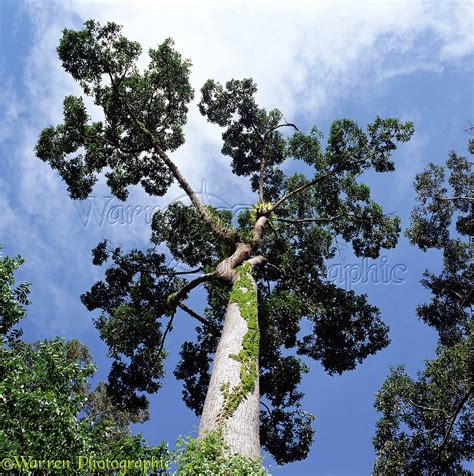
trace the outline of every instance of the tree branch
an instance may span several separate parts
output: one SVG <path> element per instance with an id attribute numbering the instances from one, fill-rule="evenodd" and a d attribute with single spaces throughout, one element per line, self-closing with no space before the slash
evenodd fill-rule
<path id="1" fill-rule="evenodd" d="M 217 238 L 232 246 L 235 246 L 235 237 L 233 232 L 222 227 L 215 223 L 202 202 L 201 202 L 192 188 L 173 161 L 169 157 L 161 147 L 155 136 L 142 121 L 137 118 L 129 104 L 117 89 L 113 76 L 109 74 L 111 81 L 112 87 L 121 99 L 133 121 L 149 139 L 155 151 L 165 164 L 182 189 L 188 196 L 206 225 L 207 225 L 214 235 Z"/>
<path id="2" fill-rule="evenodd" d="M 159 355 L 163 351 L 166 337 L 171 330 L 175 314 L 172 315 L 170 319 L 164 333 L 163 332 L 163 337 L 162 337 L 160 346 L 159 351 Z"/>
<path id="3" fill-rule="evenodd" d="M 269 407 L 261 400 L 260 399 L 260 404 L 265 408 L 268 413 L 271 420 L 273 420 L 272 413 Z"/>
<path id="4" fill-rule="evenodd" d="M 177 294 L 168 296 L 168 304 L 171 304 L 171 302 L 182 309 L 200 322 L 209 327 L 214 327 L 208 320 L 202 317 L 190 308 L 184 304 L 180 302 L 175 300 L 174 298 L 170 300 L 173 296 L 177 296 L 183 293 L 182 298 L 193 288 L 197 286 L 201 282 L 206 279 L 201 279 L 210 275 L 203 275 L 197 279 L 192 281 L 185 286 Z M 174 319 L 176 314 L 173 314 L 170 319 L 168 323 L 162 338 L 159 350 L 159 354 L 163 350 L 166 338 L 168 334 L 171 330 Z"/>
<path id="5" fill-rule="evenodd" d="M 268 136 L 270 134 L 276 130 L 276 129 L 284 127 L 291 127 L 295 129 L 297 131 L 299 131 L 298 127 L 295 124 L 286 122 L 284 124 L 280 124 L 271 129 L 265 133 L 264 137 L 264 141 L 266 141 L 266 139 Z"/>
<path id="6" fill-rule="evenodd" d="M 329 217 L 310 218 L 292 219 L 279 218 L 275 218 L 275 222 L 276 221 L 293 224 L 302 223 L 309 223 L 313 222 L 318 223 L 330 222 L 335 220 L 344 216 L 347 218 L 358 218 L 353 214 L 340 213 L 340 214 Z M 384 217 L 394 215 L 398 211 L 383 214 Z"/>
<path id="7" fill-rule="evenodd" d="M 191 274 L 195 274 L 203 270 L 205 268 L 201 267 L 200 267 L 193 270 L 185 271 L 164 271 L 162 272 L 158 271 L 148 268 L 141 268 L 140 271 L 142 272 L 146 272 L 151 274 L 169 276 L 175 276 Z"/>
<path id="8" fill-rule="evenodd" d="M 444 409 L 432 407 L 421 405 L 416 403 L 410 399 L 408 399 L 408 402 L 412 405 L 422 410 L 424 410 L 436 412 L 440 412 L 444 413 L 446 417 L 449 417 L 449 414 Z"/>
<path id="9" fill-rule="evenodd" d="M 181 302 L 180 302 L 176 305 L 186 312 L 191 316 L 206 326 L 211 327 L 215 327 L 210 321 L 205 318 L 201 316 L 192 309 L 188 307 L 188 306 Z"/>
<path id="10" fill-rule="evenodd" d="M 260 202 L 264 202 L 264 193 L 263 189 L 264 181 L 264 174 L 266 158 L 266 146 L 264 143 L 263 147 L 263 151 L 261 156 L 260 165 L 259 186 L 259 196 Z"/>
<path id="11" fill-rule="evenodd" d="M 312 222 L 317 223 L 330 222 L 344 215 L 341 214 L 330 217 L 310 218 L 295 219 L 291 219 L 277 218 L 274 220 L 281 222 L 289 223 L 293 224 L 300 223 L 310 223 Z"/>
<path id="12" fill-rule="evenodd" d="M 473 387 L 470 387 L 469 391 L 467 393 L 463 398 L 459 404 L 451 418 L 449 425 L 442 442 L 437 446 L 437 450 L 439 455 L 449 438 L 451 432 L 456 419 L 459 414 L 473 391 Z"/>
<path id="13" fill-rule="evenodd" d="M 202 283 L 207 281 L 216 276 L 215 272 L 207 273 L 200 276 L 189 282 L 184 286 L 176 293 L 170 294 L 167 299 L 167 304 L 169 307 L 178 305 L 181 300 L 186 297 L 189 292 L 196 287 Z"/>
<path id="14" fill-rule="evenodd" d="M 336 169 L 332 169 L 308 182 L 297 188 L 287 193 L 276 201 L 271 207 L 271 211 L 273 211 L 281 205 L 285 201 L 292 196 L 303 191 L 308 188 L 314 185 L 330 176 L 334 174 L 339 171 Z M 352 166 L 362 164 L 367 161 L 377 153 L 374 151 L 366 156 L 362 159 L 354 162 Z"/>
<path id="15" fill-rule="evenodd" d="M 261 266 L 265 264 L 267 261 L 267 260 L 263 255 L 260 255 L 256 256 L 247 260 L 247 262 L 253 267 L 251 268 L 256 268 Z"/>
<path id="16" fill-rule="evenodd" d="M 312 186 L 323 180 L 334 173 L 336 171 L 332 170 L 319 176 L 297 188 L 287 193 L 277 200 L 271 207 L 271 211 L 273 211 L 281 205 L 285 201 L 292 196 L 299 193 Z"/>
<path id="17" fill-rule="evenodd" d="M 268 218 L 267 214 L 259 217 L 255 223 L 255 224 L 252 230 L 252 238 L 254 246 L 259 243 L 266 225 L 267 224 L 269 219 Z"/>
<path id="18" fill-rule="evenodd" d="M 235 234 L 230 230 L 224 228 L 215 223 L 205 207 L 184 177 L 182 175 L 175 164 L 161 148 L 152 134 L 148 131 L 149 136 L 153 143 L 155 150 L 171 172 L 190 199 L 204 222 L 209 228 L 211 230 L 215 237 L 234 247 L 235 247 Z"/>
<path id="19" fill-rule="evenodd" d="M 466 196 L 455 196 L 451 197 L 437 197 L 438 200 L 447 201 L 461 200 L 474 201 L 474 197 Z"/>

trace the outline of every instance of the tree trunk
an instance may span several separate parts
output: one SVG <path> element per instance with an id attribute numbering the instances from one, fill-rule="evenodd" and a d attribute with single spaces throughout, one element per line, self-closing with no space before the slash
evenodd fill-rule
<path id="1" fill-rule="evenodd" d="M 242 273 L 234 286 L 226 312 L 222 333 L 215 355 L 211 377 L 200 422 L 199 437 L 221 427 L 225 443 L 229 446 L 228 454 L 238 454 L 245 457 L 254 458 L 260 458 L 259 417 L 260 397 L 259 392 L 258 349 L 258 330 L 256 298 L 257 292 L 256 284 L 250 273 L 245 272 L 247 285 L 243 285 Z M 236 390 L 242 389 L 242 377 L 241 368 L 245 363 L 234 358 L 243 350 L 243 343 L 253 328 L 255 332 L 255 342 L 254 354 L 250 361 L 256 363 L 251 371 L 253 391 L 244 394 L 242 398 L 237 399 L 236 407 L 231 412 L 227 411 L 229 395 L 236 394 Z M 242 307 L 242 302 L 233 302 L 232 295 L 236 286 L 246 302 L 253 302 L 255 309 L 255 318 L 249 324 L 248 313 Z"/>

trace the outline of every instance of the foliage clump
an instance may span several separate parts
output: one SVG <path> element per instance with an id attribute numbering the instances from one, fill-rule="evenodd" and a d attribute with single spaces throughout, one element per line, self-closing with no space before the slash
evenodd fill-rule
<path id="1" fill-rule="evenodd" d="M 405 371 L 403 366 L 393 369 L 377 395 L 375 406 L 378 411 L 383 412 L 383 416 L 377 423 L 377 431 L 374 443 L 377 450 L 377 459 L 374 469 L 375 474 L 423 474 L 437 469 L 436 474 L 464 474 L 462 462 L 471 459 L 474 449 L 472 438 L 474 415 L 473 399 L 474 381 L 472 375 L 474 348 L 474 333 L 468 338 L 451 347 L 438 347 L 436 359 L 426 362 L 426 368 L 418 374 L 418 379 L 412 379 Z"/>
<path id="2" fill-rule="evenodd" d="M 187 438 L 178 440 L 178 446 L 184 447 L 176 454 L 177 471 L 176 476 L 268 476 L 269 474 L 262 465 L 260 459 L 245 458 L 239 455 L 233 455 L 229 456 L 226 452 L 226 445 L 223 438 L 221 429 L 218 429 L 208 433 L 205 437 L 199 439 Z"/>
<path id="3" fill-rule="evenodd" d="M 441 250 L 443 258 L 442 272 L 438 275 L 427 270 L 423 273 L 422 285 L 431 292 L 431 301 L 418 306 L 417 315 L 425 323 L 436 330 L 439 340 L 435 359 L 425 362 L 425 367 L 414 380 L 400 367 L 393 369 L 378 392 L 374 407 L 383 415 L 378 422 L 374 442 L 377 458 L 374 468 L 375 474 L 471 474 L 463 466 L 474 454 L 473 430 L 474 412 L 474 324 L 472 318 L 474 269 L 472 244 L 474 209 L 472 162 L 452 151 L 445 166 L 430 163 L 427 168 L 416 176 L 414 184 L 417 195 L 417 204 L 411 213 L 411 224 L 406 233 L 412 244 L 424 251 Z M 470 141 L 469 152 L 474 152 Z"/>
<path id="4" fill-rule="evenodd" d="M 90 380 L 96 372 L 88 349 L 77 340 L 66 341 L 59 337 L 30 344 L 20 339 L 21 332 L 13 326 L 26 315 L 25 305 L 29 303 L 29 287 L 25 283 L 15 287 L 14 271 L 26 261 L 22 257 L 13 258 L 5 257 L 0 260 L 0 316 L 2 324 L 0 331 L 0 453 L 5 459 L 23 455 L 38 460 L 73 460 L 79 456 L 87 455 L 101 459 L 148 459 L 152 457 L 167 460 L 169 455 L 166 445 L 149 446 L 141 435 L 132 435 L 128 424 L 142 421 L 148 417 L 144 412 L 129 413 L 117 407 L 109 397 L 106 386 L 101 382 L 94 390 L 90 390 Z M 71 465 L 72 474 L 82 473 Z M 63 472 L 50 470 L 49 474 L 63 474 Z M 128 474 L 140 474 L 137 469 Z"/>
<path id="5" fill-rule="evenodd" d="M 13 339 L 21 335 L 21 331 L 12 329 L 25 315 L 25 306 L 29 304 L 29 284 L 24 282 L 15 287 L 14 273 L 26 260 L 20 256 L 13 258 L 6 256 L 2 258 L 1 253 L 2 249 L 0 245 L 0 335 Z"/>

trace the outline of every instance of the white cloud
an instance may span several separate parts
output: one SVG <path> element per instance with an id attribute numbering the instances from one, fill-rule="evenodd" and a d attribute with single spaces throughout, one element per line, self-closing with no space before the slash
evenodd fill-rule
<path id="1" fill-rule="evenodd" d="M 72 89 L 70 80 L 61 72 L 55 49 L 62 27 L 79 27 L 78 16 L 82 19 L 95 18 L 102 22 L 113 21 L 124 25 L 124 34 L 141 42 L 145 51 L 170 36 L 175 39 L 178 50 L 193 61 L 192 82 L 197 91 L 209 77 L 224 81 L 236 77 L 254 77 L 259 87 L 259 98 L 266 107 L 279 107 L 289 119 L 306 114 L 314 122 L 342 98 L 366 93 L 391 78 L 420 71 L 441 71 L 446 64 L 473 52 L 474 46 L 471 32 L 474 23 L 469 5 L 455 2 L 445 6 L 419 2 L 177 2 L 156 1 L 152 2 L 71 1 L 60 8 L 50 4 L 29 3 L 29 9 L 37 27 L 39 41 L 29 62 L 31 94 L 40 101 L 38 108 L 49 116 L 58 114 L 64 94 Z M 216 160 L 219 153 L 219 135 L 215 127 L 206 124 L 195 108 L 191 108 L 188 129 L 188 142 L 175 157 L 197 182 L 218 164 L 223 164 L 226 160 Z"/>
<path id="2" fill-rule="evenodd" d="M 467 3 L 385 2 L 161 2 L 32 2 L 24 3 L 34 27 L 34 46 L 24 68 L 25 91 L 21 96 L 13 94 L 11 85 L 0 94 L 0 104 L 6 107 L 0 133 L 1 140 L 14 135 L 15 146 L 9 148 L 9 167 L 15 170 L 15 202 L 9 195 L 10 185 L 0 179 L 0 233 L 14 234 L 23 249 L 32 241 L 39 256 L 32 257 L 39 275 L 44 262 L 54 262 L 58 249 L 65 256 L 72 256 L 91 237 L 106 231 L 113 240 L 127 243 L 145 240 L 150 233 L 146 227 L 117 227 L 85 232 L 76 208 L 68 198 L 58 176 L 34 156 L 33 148 L 41 128 L 61 120 L 64 95 L 78 93 L 78 87 L 61 68 L 56 49 L 63 27 L 79 28 L 83 20 L 94 18 L 102 22 L 113 21 L 124 25 L 124 33 L 132 39 L 140 41 L 145 51 L 170 36 L 174 38 L 178 50 L 193 61 L 192 82 L 197 92 L 207 78 L 222 80 L 252 76 L 259 86 L 259 100 L 267 107 L 279 107 L 289 119 L 316 122 L 334 108 L 344 98 L 363 95 L 385 85 L 390 78 L 422 71 L 440 72 L 454 63 L 458 68 L 474 50 L 472 35 L 473 25 L 472 9 Z M 199 190 L 203 178 L 207 179 L 208 190 L 232 203 L 249 199 L 244 180 L 235 180 L 229 172 L 228 161 L 220 156 L 220 131 L 207 123 L 192 106 L 187 127 L 187 143 L 173 156 L 193 185 Z M 60 315 L 69 296 L 59 281 L 52 293 L 52 314 Z M 133 199 L 143 205 L 156 205 L 141 190 L 133 192 Z M 180 195 L 174 187 L 160 204 Z M 108 193 L 102 183 L 95 194 Z M 87 260 L 82 259 L 84 272 L 89 272 Z M 423 147 L 423 143 L 414 143 L 415 149 Z"/>

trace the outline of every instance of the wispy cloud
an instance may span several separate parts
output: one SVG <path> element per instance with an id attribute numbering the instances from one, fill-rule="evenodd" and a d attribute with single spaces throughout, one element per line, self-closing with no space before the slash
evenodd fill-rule
<path id="1" fill-rule="evenodd" d="M 312 123 L 329 114 L 342 100 L 382 88 L 393 78 L 423 71 L 439 73 L 452 64 L 458 67 L 470 67 L 467 58 L 473 53 L 472 10 L 468 3 L 431 4 L 426 2 L 207 2 L 40 2 L 26 1 L 24 6 L 33 26 L 34 41 L 30 55 L 26 59 L 22 78 L 1 78 L 5 86 L 0 94 L 0 104 L 3 108 L 0 138 L 3 142 L 2 159 L 8 170 L 0 176 L 0 236 L 8 236 L 32 261 L 35 276 L 40 277 L 46 263 L 57 273 L 65 272 L 61 263 L 70 260 L 76 269 L 68 277 L 82 273 L 90 280 L 94 273 L 83 255 L 89 250 L 91 242 L 104 235 L 124 244 L 145 243 L 149 234 L 148 225 L 85 230 L 74 204 L 68 199 L 65 188 L 56 174 L 34 156 L 33 148 L 41 128 L 61 121 L 63 96 L 79 92 L 78 87 L 62 70 L 55 50 L 63 27 L 78 28 L 85 19 L 94 18 L 102 22 L 113 21 L 123 24 L 125 34 L 141 42 L 145 51 L 170 36 L 174 38 L 178 49 L 193 61 L 192 82 L 197 91 L 208 77 L 223 81 L 236 77 L 254 77 L 259 86 L 259 100 L 267 107 L 280 107 L 288 119 Z M 251 199 L 243 179 L 236 180 L 229 172 L 228 161 L 220 155 L 220 131 L 205 122 L 193 106 L 186 129 L 188 142 L 173 155 L 196 189 L 206 177 L 209 191 L 234 203 Z M 60 277 L 51 283 L 51 315 L 59 320 L 64 308 L 57 296 L 66 301 L 78 298 Z M 153 201 L 137 188 L 129 200 L 142 206 L 163 206 L 181 193 L 174 187 L 165 198 Z M 109 195 L 102 181 L 95 189 L 95 196 Z M 413 146 L 415 153 L 424 144 L 418 141 Z"/>

